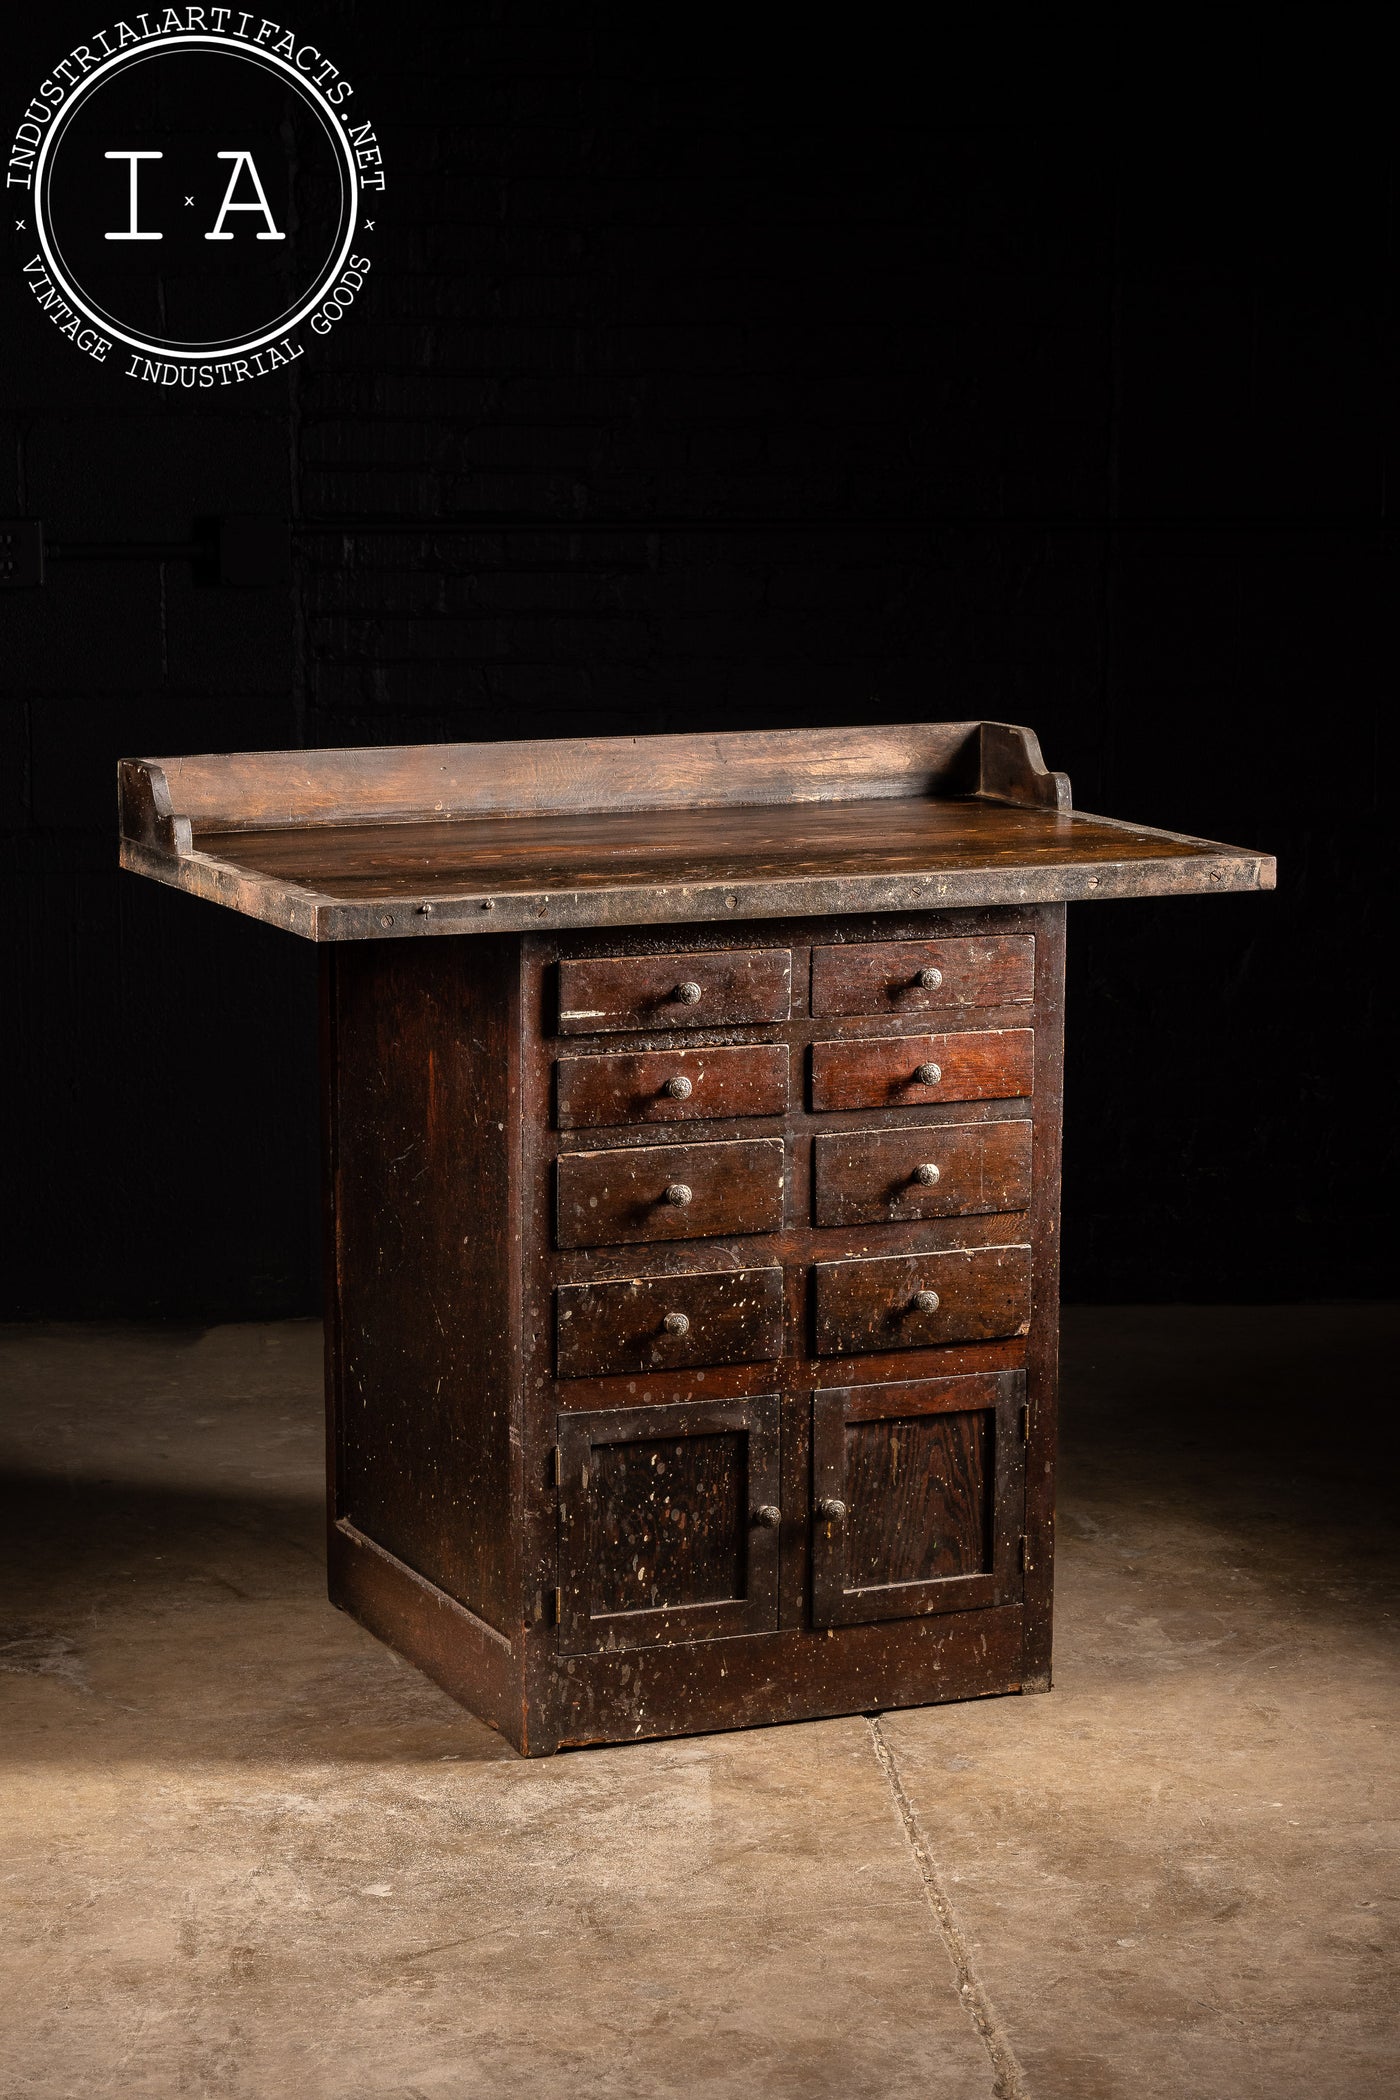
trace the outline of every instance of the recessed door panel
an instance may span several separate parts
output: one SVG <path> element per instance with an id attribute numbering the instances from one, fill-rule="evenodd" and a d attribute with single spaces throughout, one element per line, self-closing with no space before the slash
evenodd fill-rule
<path id="1" fill-rule="evenodd" d="M 777 1397 L 766 1396 L 719 1402 L 692 1402 L 561 1416 L 559 1425 L 561 1542 L 559 1635 L 564 1652 L 586 1652 L 709 1639 L 773 1628 L 777 1617 L 779 1450 Z"/>
<path id="2" fill-rule="evenodd" d="M 813 1395 L 813 1607 L 815 1625 L 842 1625 L 1005 1603 L 1020 1593 L 1019 1544 L 1023 1495 L 1022 1409 L 1025 1373 L 1016 1371 L 818 1392 Z"/>

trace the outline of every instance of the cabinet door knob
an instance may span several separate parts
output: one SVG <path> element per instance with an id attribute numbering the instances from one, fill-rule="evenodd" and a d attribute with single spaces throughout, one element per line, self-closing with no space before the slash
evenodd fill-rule
<path id="1" fill-rule="evenodd" d="M 840 1498 L 823 1497 L 817 1499 L 815 1506 L 818 1516 L 828 1522 L 835 1524 L 844 1523 L 848 1513 L 847 1506 Z"/>
<path id="2" fill-rule="evenodd" d="M 940 1180 L 940 1168 L 936 1163 L 926 1162 L 916 1166 L 912 1178 L 921 1185 L 932 1186 Z"/>
<path id="3" fill-rule="evenodd" d="M 680 1100 L 687 1099 L 693 1092 L 693 1083 L 688 1077 L 679 1074 L 671 1077 L 665 1082 L 664 1092 L 673 1099 Z"/>
<path id="4" fill-rule="evenodd" d="M 677 1182 L 668 1185 L 665 1191 L 665 1199 L 668 1204 L 682 1206 L 689 1204 L 692 1200 L 692 1189 L 684 1183 Z"/>
<path id="5" fill-rule="evenodd" d="M 681 1002 L 687 1004 L 694 1004 L 699 1002 L 702 996 L 702 987 L 696 981 L 687 981 L 681 983 L 677 988 L 675 996 Z"/>
<path id="6" fill-rule="evenodd" d="M 939 1295 L 936 1291 L 929 1289 L 923 1289 L 916 1294 L 913 1302 L 914 1308 L 920 1312 L 929 1313 L 936 1311 L 939 1307 L 940 1301 Z"/>
<path id="7" fill-rule="evenodd" d="M 755 1526 L 766 1529 L 778 1529 L 781 1524 L 781 1509 L 774 1505 L 761 1505 L 752 1512 L 752 1520 Z"/>
<path id="8" fill-rule="evenodd" d="M 920 988 L 927 990 L 939 989 L 943 981 L 942 971 L 934 967 L 925 967 L 918 972 L 917 983 Z"/>
<path id="9" fill-rule="evenodd" d="M 689 1317 L 682 1311 L 671 1311 L 666 1314 L 662 1324 L 666 1333 L 678 1337 L 686 1335 L 689 1331 L 691 1323 Z"/>
<path id="10" fill-rule="evenodd" d="M 918 1084 L 926 1086 L 934 1086 L 940 1083 L 942 1075 L 940 1066 L 933 1062 L 924 1062 L 917 1067 L 914 1076 Z"/>

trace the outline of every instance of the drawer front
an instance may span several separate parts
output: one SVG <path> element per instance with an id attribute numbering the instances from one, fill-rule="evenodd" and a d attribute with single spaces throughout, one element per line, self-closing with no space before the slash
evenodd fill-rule
<path id="1" fill-rule="evenodd" d="M 997 1006 L 1031 1001 L 1034 987 L 1034 937 L 1015 935 L 817 947 L 812 954 L 812 1014 L 817 1015 L 914 1015 L 945 1008 Z"/>
<path id="2" fill-rule="evenodd" d="M 780 1139 L 752 1139 L 707 1144 L 651 1146 L 561 1156 L 557 1162 L 557 1244 L 574 1247 L 696 1238 L 772 1231 L 781 1227 L 785 1147 Z"/>
<path id="3" fill-rule="evenodd" d="M 1028 1119 L 1014 1122 L 932 1126 L 927 1128 L 855 1132 L 818 1136 L 814 1142 L 814 1221 L 821 1226 L 849 1226 L 863 1223 L 1025 1210 L 1031 1197 L 1032 1125 Z"/>
<path id="4" fill-rule="evenodd" d="M 557 1364 L 559 1377 L 596 1376 L 777 1360 L 783 1348 L 783 1269 L 771 1267 L 755 1270 L 653 1277 L 563 1286 L 556 1291 Z"/>
<path id="5" fill-rule="evenodd" d="M 1034 1031 L 1027 1028 L 991 1031 L 962 1031 L 949 1034 L 858 1039 L 813 1043 L 811 1050 L 811 1098 L 813 1110 L 839 1110 L 917 1105 L 921 1103 L 1026 1097 L 1034 1090 Z"/>
<path id="6" fill-rule="evenodd" d="M 565 1035 L 786 1020 L 791 1011 L 791 956 L 788 950 L 749 950 L 560 961 L 558 1031 Z"/>
<path id="7" fill-rule="evenodd" d="M 1027 1332 L 1030 1315 L 1031 1250 L 1027 1244 L 965 1250 L 946 1250 L 920 1255 L 856 1259 L 815 1265 L 815 1344 L 817 1355 L 838 1355 L 928 1347 L 948 1343 L 1015 1337 Z"/>
<path id="8" fill-rule="evenodd" d="M 789 1055 L 784 1044 L 759 1044 L 680 1051 L 604 1054 L 560 1058 L 555 1065 L 557 1127 L 568 1128 L 781 1114 L 787 1110 Z"/>

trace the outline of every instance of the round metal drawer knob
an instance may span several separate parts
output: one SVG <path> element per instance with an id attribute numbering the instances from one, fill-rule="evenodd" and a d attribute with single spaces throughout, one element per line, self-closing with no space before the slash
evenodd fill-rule
<path id="1" fill-rule="evenodd" d="M 935 1312 L 939 1308 L 940 1300 L 937 1291 L 925 1289 L 918 1292 L 914 1299 L 914 1306 L 919 1312 L 928 1313 Z"/>
<path id="2" fill-rule="evenodd" d="M 676 996 L 680 1002 L 687 1004 L 694 1004 L 699 1002 L 702 996 L 702 988 L 697 982 L 691 981 L 682 982 L 677 988 Z"/>
<path id="3" fill-rule="evenodd" d="M 940 1083 L 942 1075 L 940 1066 L 933 1062 L 923 1062 L 917 1068 L 914 1075 L 916 1082 L 925 1086 L 934 1086 Z"/>
<path id="4" fill-rule="evenodd" d="M 677 1182 L 668 1185 L 665 1191 L 665 1199 L 668 1204 L 682 1206 L 689 1204 L 692 1200 L 692 1190 L 687 1184 Z"/>
<path id="5" fill-rule="evenodd" d="M 917 982 L 919 987 L 926 990 L 933 990 L 942 986 L 943 978 L 942 972 L 934 966 L 921 969 L 918 973 Z"/>
<path id="6" fill-rule="evenodd" d="M 664 1316 L 663 1325 L 665 1332 L 673 1336 L 681 1337 L 689 1332 L 691 1323 L 689 1318 L 685 1313 L 678 1311 L 671 1311 Z"/>
<path id="7" fill-rule="evenodd" d="M 685 1075 L 674 1075 L 665 1082 L 664 1092 L 673 1099 L 682 1100 L 689 1098 L 693 1090 L 693 1082 Z"/>
<path id="8" fill-rule="evenodd" d="M 752 1512 L 754 1526 L 766 1529 L 778 1529 L 781 1524 L 781 1509 L 774 1505 L 761 1505 Z"/>
<path id="9" fill-rule="evenodd" d="M 930 1162 L 918 1164 L 914 1170 L 913 1178 L 919 1185 L 932 1186 L 940 1180 L 940 1169 L 937 1164 Z"/>
<path id="10" fill-rule="evenodd" d="M 848 1514 L 847 1505 L 839 1498 L 823 1497 L 816 1501 L 816 1509 L 818 1516 L 828 1522 L 839 1524 L 844 1522 Z"/>

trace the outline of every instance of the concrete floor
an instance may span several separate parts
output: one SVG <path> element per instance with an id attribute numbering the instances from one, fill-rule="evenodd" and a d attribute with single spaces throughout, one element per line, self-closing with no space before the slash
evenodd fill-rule
<path id="1" fill-rule="evenodd" d="M 1397 1899 L 1394 1486 L 1378 1444 L 1394 1411 L 1396 1314 L 1377 1308 L 1071 1311 L 1066 1320 L 1066 1424 L 1055 1693 L 525 1761 L 323 1600 L 317 1330 L 299 1324 L 209 1331 L 15 1329 L 0 1338 L 4 1481 L 0 1881 L 5 1903 L 0 2078 L 2 2100 L 199 2100 L 607 2100 L 671 2095 L 910 2100 L 1352 2100 L 1400 2092 L 1394 1923 Z"/>

